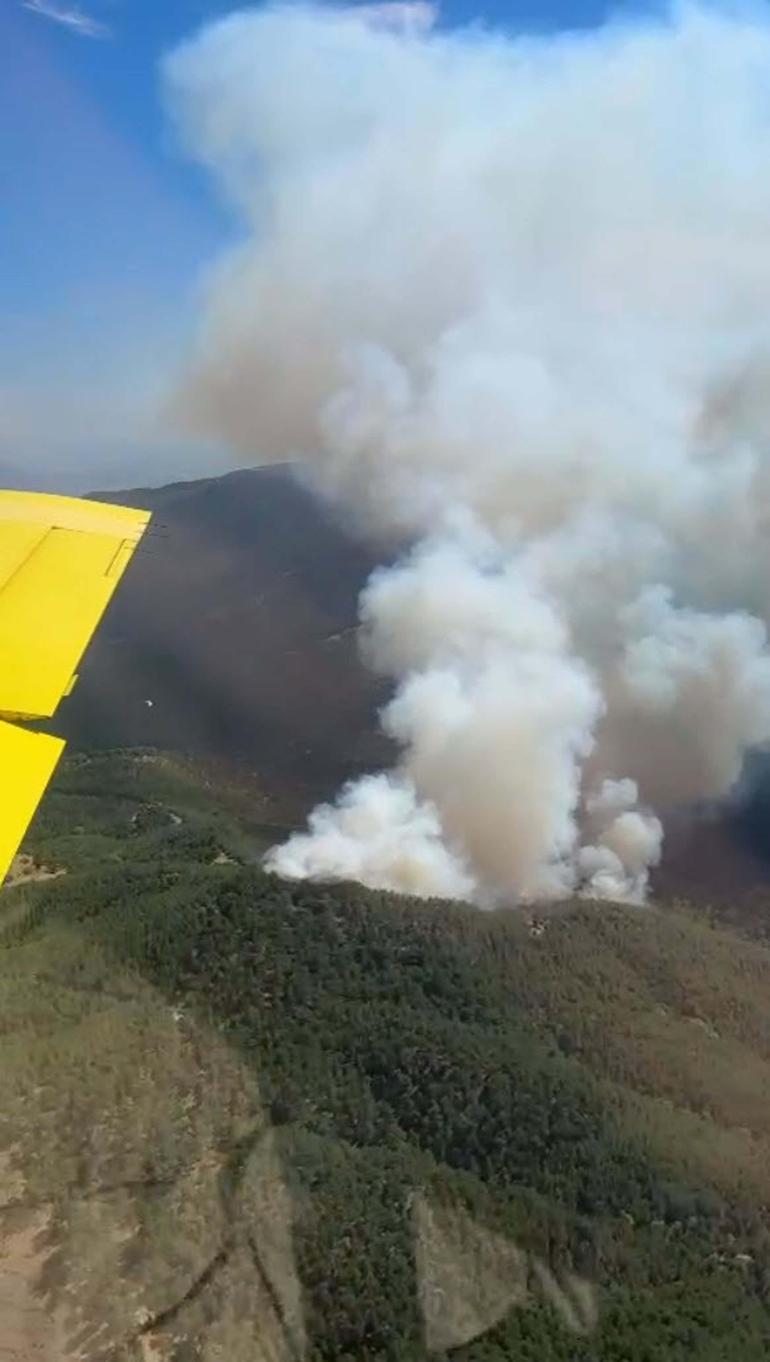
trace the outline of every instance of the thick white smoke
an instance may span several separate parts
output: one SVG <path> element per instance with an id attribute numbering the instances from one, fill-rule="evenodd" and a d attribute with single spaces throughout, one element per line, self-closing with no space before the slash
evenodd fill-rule
<path id="1" fill-rule="evenodd" d="M 308 832 L 273 850 L 268 862 L 285 876 L 348 877 L 425 894 L 473 895 L 481 902 L 570 894 L 641 900 L 662 839 L 653 808 L 728 793 L 747 749 L 770 739 L 770 656 L 767 650 L 770 482 L 770 31 L 763 14 L 729 16 L 686 6 L 665 19 L 546 39 L 431 28 L 429 8 L 399 4 L 350 11 L 293 8 L 238 14 L 206 30 L 168 62 L 170 93 L 195 154 L 213 169 L 248 227 L 244 243 L 222 263 L 212 283 L 198 361 L 183 398 L 189 421 L 251 458 L 305 458 L 324 493 L 356 510 L 363 525 L 411 538 L 415 548 L 398 566 L 377 572 L 361 597 L 364 656 L 396 685 L 381 722 L 403 751 L 399 769 L 346 787 L 337 805 L 315 810 Z"/>

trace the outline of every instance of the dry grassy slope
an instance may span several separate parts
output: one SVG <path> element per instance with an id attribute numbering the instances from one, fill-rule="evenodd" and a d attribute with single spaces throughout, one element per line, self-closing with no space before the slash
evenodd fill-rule
<path id="1" fill-rule="evenodd" d="M 0 1358 L 6 1362 L 166 1362 L 179 1357 L 177 1344 L 193 1338 L 196 1358 L 281 1362 L 293 1358 L 302 1327 L 283 1177 L 254 1071 L 210 1026 L 181 1010 L 142 974 L 104 950 L 88 926 L 88 917 L 110 907 L 98 884 L 114 867 L 162 857 L 165 836 L 185 839 L 172 863 L 182 866 L 188 853 L 204 856 L 198 873 L 215 881 L 235 863 L 221 861 L 221 851 L 246 860 L 259 854 L 272 832 L 233 811 L 247 807 L 239 790 L 221 791 L 216 799 L 191 766 L 149 752 L 67 758 L 33 828 L 28 851 L 35 865 L 49 860 L 69 876 L 76 902 L 85 894 L 86 918 L 79 926 L 57 919 L 57 900 L 39 895 L 45 883 L 29 877 L 0 891 Z M 256 1227 L 261 1237 L 256 1258 L 248 1242 Z"/>

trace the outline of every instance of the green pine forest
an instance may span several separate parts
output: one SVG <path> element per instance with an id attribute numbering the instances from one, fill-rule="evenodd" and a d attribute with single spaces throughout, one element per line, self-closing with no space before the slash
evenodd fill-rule
<path id="1" fill-rule="evenodd" d="M 255 823 L 246 798 L 159 753 L 122 751 L 67 759 L 27 839 L 34 870 L 60 871 L 54 878 L 22 878 L 0 894 L 0 1227 L 9 1254 L 24 1252 L 23 1279 L 51 1357 L 102 1362 L 222 1362 L 456 1359 L 463 1362 L 764 1362 L 770 1352 L 770 954 L 757 925 L 681 902 L 634 908 L 580 902 L 537 913 L 418 901 L 348 885 L 285 884 L 261 871 L 260 854 L 281 831 Z M 0 1270 L 0 1345 L 5 1309 Z"/>

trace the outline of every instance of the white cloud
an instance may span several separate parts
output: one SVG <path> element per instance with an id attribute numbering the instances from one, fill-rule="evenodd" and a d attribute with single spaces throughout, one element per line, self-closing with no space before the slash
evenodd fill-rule
<path id="1" fill-rule="evenodd" d="M 381 2 L 354 6 L 349 12 L 352 19 L 357 22 L 363 21 L 373 26 L 404 33 L 415 32 L 426 32 L 434 26 L 438 17 L 438 7 L 424 0 L 381 0 Z"/>
<path id="2" fill-rule="evenodd" d="M 62 6 L 50 0 L 21 0 L 23 8 L 70 29 L 84 36 L 95 38 L 104 38 L 110 36 L 111 31 L 108 26 L 92 17 L 77 6 Z"/>

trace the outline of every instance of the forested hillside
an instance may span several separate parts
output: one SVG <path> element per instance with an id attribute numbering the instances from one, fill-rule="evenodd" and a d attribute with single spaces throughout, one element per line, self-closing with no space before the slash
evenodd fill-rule
<path id="1" fill-rule="evenodd" d="M 288 885 L 264 875 L 257 859 L 276 830 L 252 822 L 236 794 L 204 788 L 193 773 L 146 751 L 74 758 L 65 765 L 28 841 L 33 860 L 0 898 L 0 1191 L 5 1257 L 0 1273 L 0 1353 L 94 1360 L 417 1359 L 431 1355 L 489 1362 L 681 1362 L 754 1362 L 770 1353 L 770 949 L 681 904 L 638 909 L 581 903 L 538 916 L 417 902 L 352 886 Z"/>

